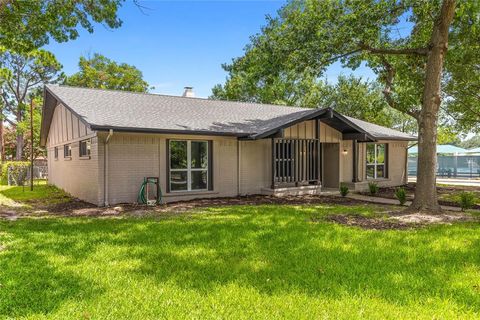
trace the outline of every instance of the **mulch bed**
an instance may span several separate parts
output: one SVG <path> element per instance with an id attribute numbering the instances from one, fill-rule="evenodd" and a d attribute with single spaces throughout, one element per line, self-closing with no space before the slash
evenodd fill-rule
<path id="1" fill-rule="evenodd" d="M 357 215 L 342 215 L 332 215 L 327 217 L 327 220 L 332 221 L 339 224 L 350 226 L 354 226 L 369 230 L 401 230 L 417 228 L 424 226 L 426 224 L 420 223 L 411 223 L 388 219 L 374 218 Z"/>
<path id="2" fill-rule="evenodd" d="M 66 202 L 43 207 L 38 206 L 31 210 L 6 208 L 0 207 L 0 219 L 13 220 L 24 216 L 39 217 L 53 216 L 62 217 L 105 217 L 126 216 L 141 217 L 159 213 L 163 218 L 200 208 L 211 207 L 246 205 L 314 205 L 318 204 L 351 206 L 356 205 L 372 204 L 364 201 L 336 196 L 318 196 L 314 195 L 278 197 L 258 195 L 240 197 L 200 199 L 170 203 L 153 207 L 135 204 L 121 204 L 114 207 L 98 207 L 89 203 L 76 199 Z M 432 223 L 449 223 L 457 221 L 473 221 L 472 217 L 457 213 L 446 214 L 439 216 L 406 215 L 401 211 L 391 211 L 391 205 L 374 204 L 385 209 L 381 216 L 369 217 L 353 214 L 338 214 L 326 216 L 319 218 L 312 217 L 311 222 L 330 221 L 339 224 L 373 230 L 403 230 L 422 227 Z"/>
<path id="3" fill-rule="evenodd" d="M 457 192 L 466 191 L 479 191 L 478 187 L 468 186 L 437 186 L 437 192 L 440 196 L 446 194 L 452 194 Z M 376 195 L 373 196 L 378 197 L 392 199 L 396 199 L 395 192 L 398 187 L 381 187 Z M 409 183 L 403 187 L 407 194 L 407 200 L 413 200 L 413 196 L 415 191 L 416 183 Z M 445 206 L 460 207 L 458 203 L 453 201 L 443 200 L 445 199 L 439 199 L 439 204 Z M 480 209 L 480 205 L 476 204 L 472 209 Z M 369 192 L 363 192 L 364 195 L 372 196 Z"/>
<path id="4" fill-rule="evenodd" d="M 344 215 L 340 214 L 328 216 L 325 219 L 339 224 L 358 227 L 369 230 L 402 230 L 418 228 L 433 224 L 449 224 L 457 222 L 478 222 L 478 218 L 473 217 L 462 213 L 455 213 L 449 212 L 436 215 L 428 215 L 419 213 L 413 214 L 406 214 L 401 211 L 396 212 L 390 212 L 384 217 L 367 217 L 359 215 Z"/>
<path id="5" fill-rule="evenodd" d="M 162 213 L 181 213 L 198 208 L 243 205 L 300 205 L 331 204 L 352 205 L 365 204 L 365 202 L 354 199 L 331 196 L 317 196 L 313 195 L 278 197 L 258 195 L 226 198 L 213 198 L 174 202 L 153 207 L 144 205 L 134 204 L 120 204 L 114 207 L 98 207 L 89 203 L 76 199 L 67 202 L 46 206 L 38 206 L 33 209 L 24 209 L 0 208 L 0 218 L 12 219 L 23 216 L 63 216 L 67 217 L 84 216 L 118 216 L 123 214 L 127 215 L 140 216 L 150 214 L 153 212 Z"/>

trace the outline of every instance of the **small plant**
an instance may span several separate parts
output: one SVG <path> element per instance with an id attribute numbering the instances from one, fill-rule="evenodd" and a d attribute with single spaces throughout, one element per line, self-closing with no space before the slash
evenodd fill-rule
<path id="1" fill-rule="evenodd" d="M 404 188 L 402 187 L 400 187 L 396 189 L 395 194 L 396 197 L 400 203 L 400 205 L 404 205 L 406 201 L 406 192 Z"/>
<path id="2" fill-rule="evenodd" d="M 378 193 L 379 189 L 378 184 L 375 182 L 369 182 L 368 187 L 369 187 L 369 191 L 371 195 L 376 195 Z"/>
<path id="3" fill-rule="evenodd" d="M 459 203 L 462 210 L 463 211 L 464 211 L 471 208 L 475 205 L 475 194 L 472 192 L 464 192 L 466 191 L 459 193 Z"/>
<path id="4" fill-rule="evenodd" d="M 342 197 L 346 197 L 348 195 L 349 191 L 349 189 L 347 185 L 343 183 L 340 184 L 340 188 L 339 190 Z"/>

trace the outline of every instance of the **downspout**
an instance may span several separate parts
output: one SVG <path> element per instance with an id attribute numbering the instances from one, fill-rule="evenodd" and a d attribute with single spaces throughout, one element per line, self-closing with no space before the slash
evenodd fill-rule
<path id="1" fill-rule="evenodd" d="M 108 135 L 105 140 L 104 145 L 104 206 L 108 206 L 109 204 L 108 199 L 109 199 L 108 195 L 109 191 L 108 186 L 108 144 L 110 139 L 113 135 L 113 129 L 110 129 Z"/>
<path id="2" fill-rule="evenodd" d="M 240 156 L 241 148 L 240 141 L 237 137 L 237 196 L 240 196 L 241 192 L 241 182 L 240 180 L 241 176 L 240 171 L 241 165 L 240 160 L 241 162 L 241 154 Z"/>

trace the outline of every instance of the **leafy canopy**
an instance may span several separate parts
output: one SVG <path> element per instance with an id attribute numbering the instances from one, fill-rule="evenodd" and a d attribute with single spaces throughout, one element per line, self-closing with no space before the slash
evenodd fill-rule
<path id="1" fill-rule="evenodd" d="M 399 0 L 305 1 L 292 0 L 281 9 L 276 17 L 267 17 L 267 25 L 263 27 L 260 33 L 252 37 L 242 56 L 223 66 L 229 75 L 225 84 L 215 86 L 212 97 L 263 102 L 280 102 L 293 105 L 318 106 L 318 81 L 329 65 L 338 61 L 345 67 L 356 69 L 363 62 L 377 74 L 377 81 L 381 82 L 384 99 L 392 107 L 417 119 L 421 108 L 426 69 L 426 56 L 429 49 L 433 25 L 442 4 L 440 0 L 427 1 Z M 480 109 L 478 92 L 480 85 L 480 2 L 474 0 L 458 1 L 449 39 L 449 48 L 446 57 L 442 87 L 443 97 L 449 97 L 442 102 L 443 115 L 456 122 L 463 130 L 479 129 Z"/>
<path id="2" fill-rule="evenodd" d="M 28 52 L 35 48 L 39 48 L 48 43 L 50 37 L 59 42 L 64 42 L 75 39 L 79 36 L 78 27 L 82 27 L 92 34 L 94 28 L 94 23 L 101 23 L 111 28 L 118 28 L 122 22 L 117 16 L 118 10 L 124 0 L 101 0 L 97 1 L 87 0 L 30 0 L 26 1 L 18 0 L 0 0 L 0 45 L 16 51 Z"/>
<path id="3" fill-rule="evenodd" d="M 147 82 L 143 80 L 142 72 L 134 66 L 124 63 L 118 63 L 100 54 L 96 53 L 90 58 L 80 57 L 79 65 L 80 71 L 67 78 L 65 82 L 68 85 L 93 88 L 120 90 L 139 92 L 146 92 L 151 88 Z"/>

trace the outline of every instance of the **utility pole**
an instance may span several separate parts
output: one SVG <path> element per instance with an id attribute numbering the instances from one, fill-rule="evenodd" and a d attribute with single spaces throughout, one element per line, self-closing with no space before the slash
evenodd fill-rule
<path id="1" fill-rule="evenodd" d="M 34 167 L 34 156 L 33 152 L 34 148 L 33 146 L 34 142 L 33 121 L 33 98 L 32 96 L 30 103 L 30 138 L 31 138 L 30 155 L 31 161 L 30 166 L 30 190 L 33 191 L 33 179 L 34 171 L 33 173 Z"/>

